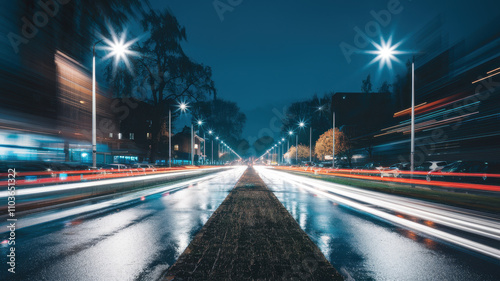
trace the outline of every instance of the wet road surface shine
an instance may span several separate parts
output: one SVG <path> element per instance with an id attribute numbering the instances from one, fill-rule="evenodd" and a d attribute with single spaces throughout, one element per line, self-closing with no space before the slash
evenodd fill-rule
<path id="1" fill-rule="evenodd" d="M 268 188 L 264 184 L 253 168 L 249 168 L 232 191 L 187 248 L 176 263 L 169 270 L 164 280 L 344 280 L 325 258 L 318 248 L 300 228 L 296 222 Z"/>
<path id="2" fill-rule="evenodd" d="M 7 276 L 12 280 L 154 280 L 174 262 L 224 199 L 242 174 L 244 168 L 237 168 L 230 171 L 224 172 L 214 179 L 194 184 L 174 193 L 163 193 L 150 196 L 132 205 L 118 205 L 103 212 L 86 214 L 22 229 L 16 233 L 18 240 L 16 247 L 16 274 Z M 0 255 L 7 255 L 7 247 L 0 247 Z M 3 271 L 0 279 L 5 281 Z"/>
<path id="3" fill-rule="evenodd" d="M 379 219 L 374 216 L 343 205 L 303 188 L 301 184 L 275 177 L 270 177 L 268 172 L 259 169 L 260 174 L 264 181 L 284 205 L 301 227 L 318 246 L 329 261 L 348 280 L 500 280 L 500 262 L 475 253 L 447 245 L 433 238 L 394 225 Z"/>

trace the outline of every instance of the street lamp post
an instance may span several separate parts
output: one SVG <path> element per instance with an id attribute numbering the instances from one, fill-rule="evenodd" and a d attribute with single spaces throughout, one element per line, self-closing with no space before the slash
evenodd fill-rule
<path id="1" fill-rule="evenodd" d="M 374 42 L 374 46 L 378 49 L 374 51 L 368 51 L 368 53 L 375 54 L 378 56 L 371 62 L 379 61 L 381 67 L 386 64 L 391 67 L 391 60 L 400 61 L 394 56 L 397 54 L 403 54 L 407 52 L 395 50 L 402 42 L 392 45 L 391 44 L 391 38 L 386 42 L 382 41 L 380 45 L 375 43 Z M 411 174 L 413 177 L 414 167 L 415 137 L 415 69 L 415 56 L 412 59 L 412 85 L 411 118 L 411 137 L 410 160 L 410 166 Z"/>
<path id="2" fill-rule="evenodd" d="M 218 144 L 217 149 L 218 149 L 217 153 L 218 159 L 219 161 L 219 148 L 220 144 Z M 219 137 L 214 138 L 217 140 L 219 140 Z M 217 162 L 219 163 L 218 160 Z"/>
<path id="3" fill-rule="evenodd" d="M 312 160 L 312 124 L 310 127 L 310 146 L 309 144 L 310 148 L 310 155 L 309 159 L 310 158 L 309 160 L 311 161 L 309 161 L 311 164 Z"/>
<path id="4" fill-rule="evenodd" d="M 172 167 L 171 152 L 171 138 L 172 134 L 171 127 L 171 110 L 169 107 L 169 165 L 170 169 Z"/>
<path id="5" fill-rule="evenodd" d="M 410 160 L 411 166 L 410 164 L 412 176 L 413 178 L 414 166 L 414 162 L 415 142 L 415 88 L 414 81 L 415 83 L 414 66 L 414 60 L 413 58 L 412 65 L 412 91 L 411 112 L 411 151 Z"/>
<path id="6" fill-rule="evenodd" d="M 284 151 L 284 144 L 285 138 L 282 138 L 281 141 L 281 146 L 282 154 L 281 158 L 282 156 L 281 160 L 282 164 L 285 162 L 284 159 L 285 152 Z"/>
<path id="7" fill-rule="evenodd" d="M 211 160 L 210 162 L 212 166 L 213 164 L 213 140 L 212 136 L 213 132 L 212 130 L 209 130 L 209 132 L 211 143 Z"/>
<path id="8" fill-rule="evenodd" d="M 300 129 L 301 128 L 305 127 L 305 123 L 304 122 L 300 122 L 299 125 Z M 297 135 L 297 140 L 298 138 L 298 133 Z M 310 145 L 311 147 L 311 142 Z M 296 145 L 298 146 L 298 144 Z M 298 147 L 297 148 L 298 151 Z"/>
<path id="9" fill-rule="evenodd" d="M 296 136 L 296 163 L 298 166 L 298 133 Z"/>
<path id="10" fill-rule="evenodd" d="M 194 127 L 192 123 L 191 125 L 191 139 L 190 137 L 191 141 L 191 165 L 194 165 Z"/>
<path id="11" fill-rule="evenodd" d="M 96 120 L 96 78 L 96 46 L 103 41 L 108 45 L 105 49 L 106 49 L 112 52 L 110 54 L 106 55 L 104 59 L 114 56 L 115 58 L 115 67 L 122 58 L 128 65 L 128 61 L 126 55 L 136 55 L 137 53 L 129 50 L 128 47 L 136 41 L 134 40 L 125 43 L 125 34 L 123 34 L 119 40 L 112 31 L 113 37 L 113 41 L 104 38 L 95 42 L 92 49 L 93 54 L 92 65 L 92 162 L 93 160 L 92 168 L 95 169 L 97 168 L 97 159 Z"/>
<path id="12" fill-rule="evenodd" d="M 203 150 L 203 164 L 205 161 L 205 156 L 206 158 L 205 151 L 205 130 L 203 130 L 203 139 L 204 143 Z M 198 125 L 198 129 L 200 129 L 203 124 L 203 121 L 202 120 L 198 120 L 197 123 Z M 201 152 L 201 142 L 200 140 L 200 145 L 198 149 L 200 150 L 200 154 Z"/>
<path id="13" fill-rule="evenodd" d="M 96 73 L 95 69 L 96 63 L 95 64 L 96 58 L 96 45 L 104 40 L 100 40 L 96 42 L 95 42 L 93 46 L 93 56 L 92 77 L 92 154 L 93 164 L 92 168 L 95 169 L 97 168 L 96 163 L 96 155 L 97 151 L 96 138 Z"/>
<path id="14" fill-rule="evenodd" d="M 333 140 L 332 149 L 332 169 L 336 168 L 335 167 L 335 110 L 334 112 L 332 107 L 332 119 L 333 127 L 332 136 Z"/>

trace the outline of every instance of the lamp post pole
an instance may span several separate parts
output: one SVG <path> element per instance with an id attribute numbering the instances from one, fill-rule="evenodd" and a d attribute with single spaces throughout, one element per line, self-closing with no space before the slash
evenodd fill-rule
<path id="1" fill-rule="evenodd" d="M 332 150 L 332 169 L 336 168 L 335 167 L 335 112 L 332 110 L 333 111 L 332 116 L 333 130 L 332 135 L 333 139 Z"/>
<path id="2" fill-rule="evenodd" d="M 92 168 L 95 169 L 97 168 L 97 157 L 96 122 L 96 59 L 96 45 L 103 41 L 109 46 L 105 48 L 112 51 L 106 58 L 112 56 L 116 57 L 117 61 L 121 58 L 126 59 L 126 54 L 137 54 L 134 52 L 127 49 L 134 41 L 124 42 L 125 34 L 124 34 L 119 42 L 113 38 L 114 42 L 106 39 L 102 39 L 94 43 L 92 50 L 93 55 L 92 64 L 92 163 Z"/>
<path id="3" fill-rule="evenodd" d="M 415 88 L 414 81 L 415 83 L 414 64 L 414 60 L 413 58 L 412 65 L 412 91 L 411 112 L 411 154 L 410 158 L 411 164 L 411 168 L 412 178 L 415 166 L 414 168 L 414 163 L 415 143 Z"/>
<path id="4" fill-rule="evenodd" d="M 298 166 L 298 133 L 296 136 L 296 163 Z"/>
<path id="5" fill-rule="evenodd" d="M 281 152 L 282 154 L 281 148 L 282 147 L 278 146 L 278 156 L 277 161 L 279 165 L 281 162 Z"/>
<path id="6" fill-rule="evenodd" d="M 191 165 L 194 165 L 194 127 L 192 123 L 191 126 Z"/>
<path id="7" fill-rule="evenodd" d="M 169 167 L 172 167 L 171 150 L 171 138 L 172 134 L 171 127 L 171 110 L 169 107 Z"/>
<path id="8" fill-rule="evenodd" d="M 97 151 L 96 138 L 96 69 L 95 71 L 96 65 L 96 45 L 104 40 L 100 40 L 96 42 L 95 42 L 93 46 L 93 55 L 92 76 L 92 156 L 93 164 L 92 168 L 95 169 L 97 168 L 96 163 L 96 155 Z"/>
<path id="9" fill-rule="evenodd" d="M 309 161 L 310 160 L 309 162 L 312 162 L 312 126 L 310 126 L 310 155 L 309 159 L 310 157 Z"/>
<path id="10" fill-rule="evenodd" d="M 282 152 L 281 161 L 282 165 L 284 162 L 284 153 L 285 155 L 284 150 L 284 139 L 282 139 L 281 148 Z"/>

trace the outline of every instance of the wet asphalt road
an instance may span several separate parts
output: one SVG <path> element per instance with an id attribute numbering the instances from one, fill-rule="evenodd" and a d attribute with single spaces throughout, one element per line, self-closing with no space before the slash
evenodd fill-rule
<path id="1" fill-rule="evenodd" d="M 114 205 L 98 212 L 94 211 L 17 230 L 16 259 L 16 275 L 6 273 L 7 265 L 3 263 L 0 273 L 0 280 L 155 280 L 174 262 L 231 190 L 245 169 L 238 168 L 221 174 L 209 180 L 201 180 L 175 192 L 155 194 L 133 202 Z M 319 247 L 333 266 L 349 280 L 500 280 L 500 262 L 450 245 L 381 220 L 307 191 L 296 184 L 280 179 L 268 179 L 264 180 L 300 225 Z M 2 258 L 7 254 L 7 247 L 3 246 L 0 250 Z"/>
<path id="2" fill-rule="evenodd" d="M 290 175 L 284 174 L 283 178 L 269 177 L 271 174 L 261 169 L 260 174 L 264 181 L 288 210 L 303 229 L 319 247 L 325 256 L 338 271 L 348 280 L 485 280 L 500 280 L 500 261 L 442 242 L 430 236 L 420 234 L 405 228 L 399 227 L 379 219 L 372 215 L 361 212 L 304 189 L 302 185 L 291 180 Z"/>
<path id="3" fill-rule="evenodd" d="M 0 280 L 154 280 L 175 261 L 234 186 L 245 168 L 238 168 L 220 173 L 217 177 L 194 184 L 173 193 L 162 193 L 146 197 L 143 201 L 137 200 L 133 203 L 119 204 L 100 212 L 93 212 L 21 229 L 16 232 L 16 274 L 7 273 L 7 264 L 2 262 Z M 7 248 L 5 244 L 0 250 L 1 257 L 7 256 Z M 22 217 L 18 220 L 30 219 Z"/>

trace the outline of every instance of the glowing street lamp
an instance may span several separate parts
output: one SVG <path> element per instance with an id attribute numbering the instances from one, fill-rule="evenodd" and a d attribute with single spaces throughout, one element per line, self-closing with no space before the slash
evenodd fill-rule
<path id="1" fill-rule="evenodd" d="M 114 31 L 110 28 L 110 32 L 112 36 L 112 40 L 105 38 L 98 41 L 93 44 L 92 87 L 92 156 L 93 164 L 92 169 L 97 169 L 96 162 L 97 151 L 96 130 L 96 59 L 96 45 L 104 41 L 107 46 L 103 47 L 102 49 L 110 51 L 110 53 L 103 58 L 104 60 L 109 58 L 114 57 L 114 65 L 113 74 L 114 74 L 119 63 L 119 62 L 123 60 L 129 70 L 131 71 L 130 63 L 126 55 L 139 55 L 135 51 L 129 50 L 129 47 L 139 39 L 134 39 L 130 41 L 126 41 L 126 32 L 123 32 L 120 38 L 117 37 Z"/>
<path id="2" fill-rule="evenodd" d="M 213 165 L 213 160 L 214 162 L 213 157 L 213 140 L 210 136 L 211 142 L 211 165 Z M 208 132 L 211 137 L 213 133 L 213 132 L 214 131 L 210 130 Z"/>
<path id="3" fill-rule="evenodd" d="M 379 61 L 379 67 L 381 70 L 385 64 L 390 68 L 392 68 L 392 61 L 401 62 L 395 55 L 408 53 L 407 52 L 401 51 L 396 50 L 402 42 L 399 42 L 393 45 L 392 44 L 392 38 L 388 38 L 390 39 L 386 42 L 382 39 L 380 44 L 372 42 L 372 44 L 378 49 L 374 51 L 368 51 L 368 53 L 375 54 L 377 55 L 370 64 Z M 412 60 L 412 88 L 411 111 L 411 149 L 410 162 L 411 164 L 410 169 L 413 174 L 414 168 L 414 162 L 415 140 L 415 88 L 414 84 L 415 80 L 414 67 L 414 57 Z"/>
<path id="4" fill-rule="evenodd" d="M 171 124 L 172 119 L 171 116 L 171 108 L 169 107 L 169 146 L 169 167 L 173 166 L 172 165 L 172 154 L 171 139 L 172 135 Z M 176 106 L 183 112 L 185 112 L 187 108 L 187 106 L 183 101 Z"/>
<path id="5" fill-rule="evenodd" d="M 371 64 L 379 62 L 379 69 L 382 69 L 386 64 L 390 70 L 392 67 L 392 61 L 397 61 L 395 62 L 401 63 L 401 61 L 394 55 L 403 54 L 406 52 L 396 50 L 402 42 L 399 42 L 393 45 L 392 44 L 392 37 L 390 37 L 387 42 L 382 39 L 380 44 L 373 42 L 371 43 L 375 46 L 376 50 L 366 52 L 370 54 L 374 54 L 377 56 L 369 63 Z"/>
<path id="6" fill-rule="evenodd" d="M 186 112 L 188 107 L 188 105 L 186 103 L 182 102 L 179 104 L 179 108 L 182 112 Z"/>
<path id="7" fill-rule="evenodd" d="M 312 162 L 312 126 L 310 126 L 310 141 L 309 145 L 310 149 L 310 161 L 308 162 Z M 305 126 L 305 122 L 301 121 L 300 120 L 299 125 L 300 128 L 304 128 Z"/>

